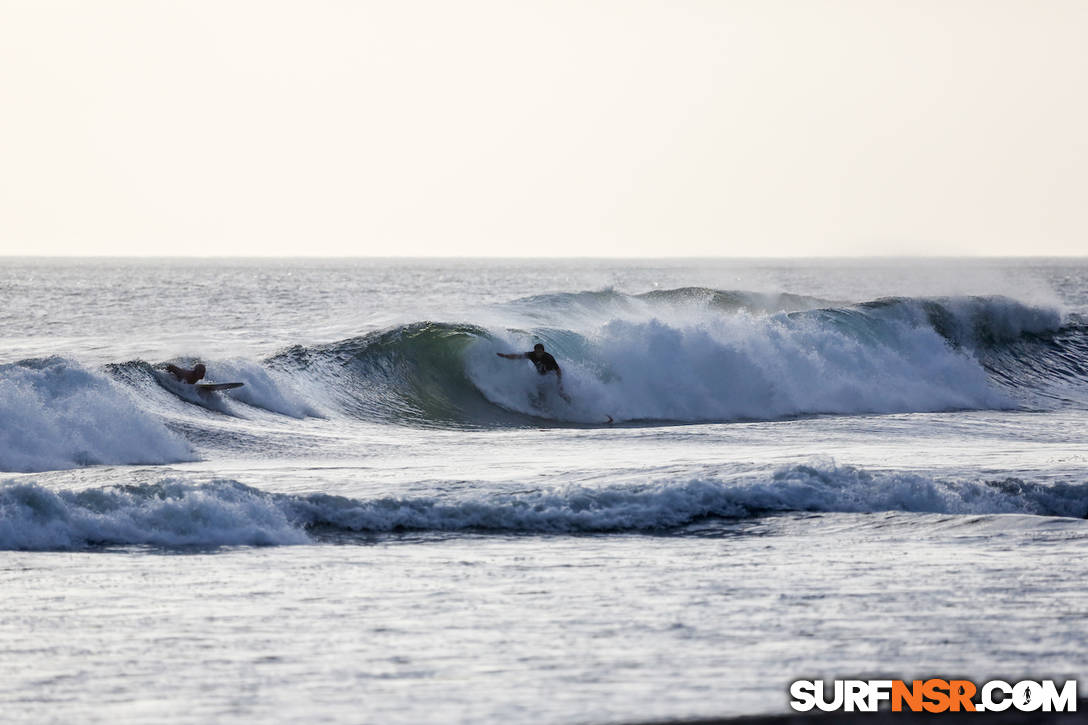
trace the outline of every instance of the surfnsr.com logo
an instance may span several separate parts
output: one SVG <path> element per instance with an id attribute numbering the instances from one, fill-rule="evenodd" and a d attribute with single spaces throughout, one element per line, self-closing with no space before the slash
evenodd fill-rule
<path id="1" fill-rule="evenodd" d="M 901 680 L 834 680 L 829 688 L 820 680 L 797 680 L 790 685 L 791 707 L 797 711 L 806 712 L 816 708 L 823 711 L 844 711 L 877 712 L 883 702 L 888 702 L 892 712 L 904 711 L 938 713 L 950 711 L 1003 711 L 1012 708 L 1025 712 L 1075 712 L 1077 701 L 1077 680 L 1067 680 L 1059 689 L 1053 680 L 1032 681 L 1026 680 L 1011 684 L 1001 680 L 991 680 L 979 686 L 968 680 L 931 679 L 908 682 Z"/>

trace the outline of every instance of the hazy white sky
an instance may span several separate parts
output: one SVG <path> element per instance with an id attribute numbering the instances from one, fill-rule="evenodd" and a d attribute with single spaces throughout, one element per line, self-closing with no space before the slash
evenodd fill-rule
<path id="1" fill-rule="evenodd" d="M 954 254 L 1088 254 L 1088 2 L 969 0 L 516 1 L 200 0 L 0 0 L 0 254 L 442 255 L 567 256 Z"/>

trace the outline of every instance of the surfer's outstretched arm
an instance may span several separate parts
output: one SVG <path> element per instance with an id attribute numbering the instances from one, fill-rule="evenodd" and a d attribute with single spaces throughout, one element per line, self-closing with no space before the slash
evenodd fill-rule
<path id="1" fill-rule="evenodd" d="M 504 353 L 498 352 L 497 356 L 509 359 L 523 359 L 527 358 L 527 354 L 523 353 Z"/>

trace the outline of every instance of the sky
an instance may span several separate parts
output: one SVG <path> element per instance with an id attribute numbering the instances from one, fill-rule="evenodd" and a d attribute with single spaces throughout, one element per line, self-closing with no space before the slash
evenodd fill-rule
<path id="1" fill-rule="evenodd" d="M 650 256 L 1087 255 L 1088 245 L 1088 1 L 869 0 L 532 0 L 298 0 L 0 0 L 0 255 Z"/>

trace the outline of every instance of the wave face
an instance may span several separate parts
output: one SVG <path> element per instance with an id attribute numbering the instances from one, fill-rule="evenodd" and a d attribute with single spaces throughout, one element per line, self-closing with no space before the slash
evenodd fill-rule
<path id="1" fill-rule="evenodd" d="M 474 423 L 498 425 L 526 423 L 526 419 L 516 415 L 487 399 L 471 377 L 468 361 L 479 356 L 483 346 L 498 345 L 487 330 L 478 326 L 420 322 L 328 345 L 311 348 L 291 348 L 269 361 L 274 367 L 295 370 L 303 376 L 321 381 L 333 397 L 333 403 L 351 415 L 370 420 L 431 425 Z"/>
<path id="2" fill-rule="evenodd" d="M 398 532 L 610 533 L 622 532 L 683 533 L 686 527 L 720 519 L 728 520 L 791 512 L 903 512 L 982 515 L 1021 514 L 1084 518 L 1088 513 L 1088 484 L 1034 484 L 1015 479 L 995 481 L 943 481 L 907 473 L 875 473 L 851 467 L 821 464 L 792 466 L 768 473 L 754 472 L 591 488 L 578 485 L 513 493 L 473 492 L 422 497 L 357 499 L 321 494 L 271 494 L 231 481 L 198 484 L 175 480 L 136 486 L 107 487 L 74 492 L 56 492 L 33 483 L 0 484 L 0 548 L 44 550 L 110 545 L 199 546 L 301 544 L 336 536 Z"/>
<path id="3" fill-rule="evenodd" d="M 69 468 L 90 464 L 161 463 L 193 460 L 193 452 L 184 440 L 170 431 L 158 418 L 138 408 L 130 396 L 106 377 L 59 357 L 0 365 L 0 470 L 25 472 Z"/>
<path id="4" fill-rule="evenodd" d="M 1013 407 L 1026 397 L 1015 381 L 1036 368 L 1035 380 L 1042 388 L 1059 379 L 1077 385 L 1077 366 L 1088 364 L 1083 328 L 1063 326 L 1058 311 L 1024 305 L 1005 298 L 885 299 L 858 305 L 819 307 L 820 300 L 787 296 L 756 296 L 688 288 L 628 297 L 612 291 L 532 297 L 504 306 L 528 326 L 414 323 L 321 347 L 293 348 L 272 359 L 276 365 L 320 377 L 349 413 L 363 418 L 423 425 L 525 425 L 542 419 L 559 423 L 600 424 L 606 421 L 685 422 L 781 419 L 801 415 L 912 412 Z M 539 340 L 559 359 L 571 404 L 560 398 L 554 376 L 538 376 L 529 362 L 504 360 L 495 353 L 527 350 Z M 1040 363 L 1040 350 L 1057 345 L 1053 364 Z"/>

